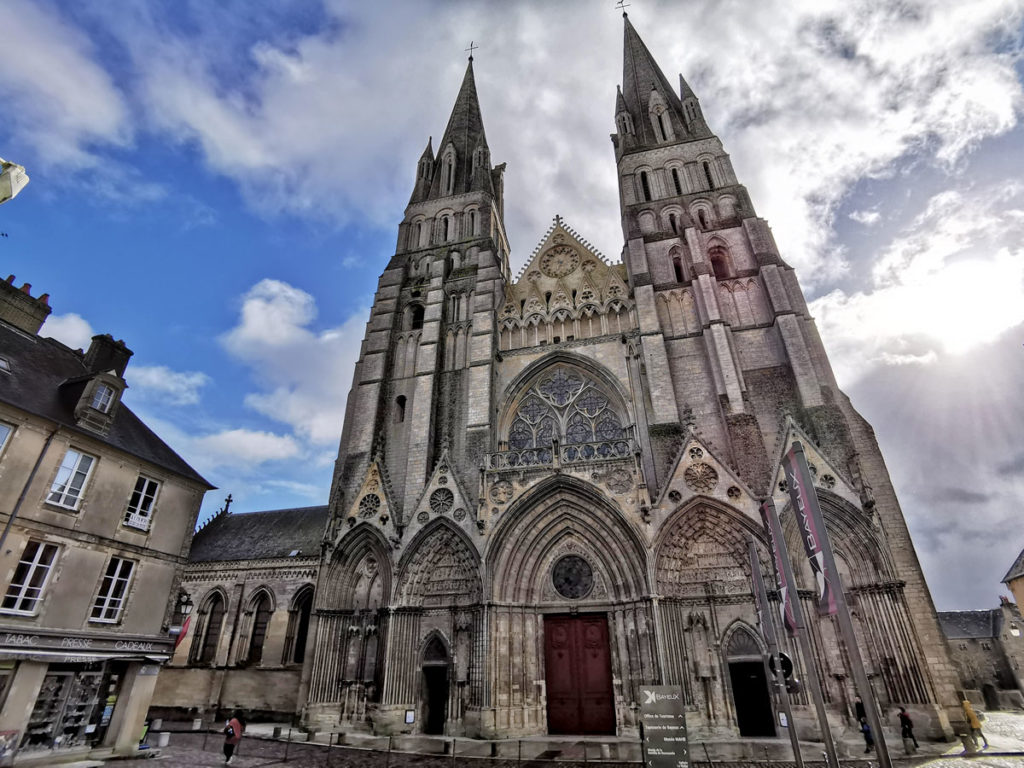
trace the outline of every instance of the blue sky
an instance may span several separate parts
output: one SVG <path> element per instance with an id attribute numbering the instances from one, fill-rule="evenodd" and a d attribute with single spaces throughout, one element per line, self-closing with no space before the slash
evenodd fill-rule
<path id="1" fill-rule="evenodd" d="M 610 2 L 277 2 L 67 2 L 7 0 L 0 5 L 5 55 L 0 71 L 0 156 L 26 165 L 33 181 L 17 199 L 0 208 L 0 268 L 50 295 L 54 313 L 42 331 L 78 347 L 94 332 L 110 332 L 134 349 L 126 401 L 221 490 L 208 494 L 204 516 L 232 492 L 239 511 L 325 503 L 351 372 L 377 277 L 390 255 L 421 150 L 442 132 L 465 66 L 464 47 L 476 40 L 476 75 L 493 161 L 508 161 L 506 214 L 514 269 L 522 265 L 556 212 L 612 259 L 622 250 L 612 148 L 614 93 L 621 76 L 621 19 Z M 877 432 L 938 605 L 944 608 L 994 606 L 1002 575 L 1024 543 L 1019 521 L 1024 474 L 1019 385 L 1024 373 L 1024 151 L 1021 0 L 878 2 L 688 0 L 634 4 L 630 17 L 670 78 L 683 71 L 790 264 L 797 269 L 841 382 Z"/>

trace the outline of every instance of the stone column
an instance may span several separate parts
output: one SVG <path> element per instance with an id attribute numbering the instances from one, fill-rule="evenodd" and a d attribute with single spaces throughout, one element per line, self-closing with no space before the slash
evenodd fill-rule
<path id="1" fill-rule="evenodd" d="M 104 746 L 112 746 L 115 755 L 132 755 L 136 753 L 147 713 L 152 699 L 157 679 L 158 665 L 134 662 L 129 664 L 118 694 L 118 698 L 104 742 Z"/>
<path id="2" fill-rule="evenodd" d="M 15 671 L 0 716 L 0 730 L 18 731 L 18 740 L 24 734 L 49 665 L 42 662 L 20 661 Z"/>

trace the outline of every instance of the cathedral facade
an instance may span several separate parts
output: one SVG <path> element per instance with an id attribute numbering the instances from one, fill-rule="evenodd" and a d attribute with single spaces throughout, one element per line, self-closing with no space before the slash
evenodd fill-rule
<path id="1" fill-rule="evenodd" d="M 398 231 L 396 251 L 380 277 L 347 405 L 314 601 L 303 718 L 310 725 L 502 738 L 530 734 L 636 734 L 641 684 L 677 684 L 684 690 L 690 727 L 710 739 L 776 735 L 777 714 L 766 676 L 746 545 L 754 538 L 768 568 L 758 500 L 774 495 L 795 554 L 800 548 L 780 466 L 783 452 L 798 438 L 806 448 L 851 604 L 864 658 L 883 710 L 900 704 L 913 713 L 920 733 L 948 734 L 958 684 L 903 517 L 871 428 L 839 389 L 793 268 L 786 264 L 685 80 L 674 89 L 626 18 L 623 80 L 615 101 L 613 141 L 624 243 L 620 262 L 611 263 L 557 215 L 521 273 L 512 275 L 503 218 L 505 165 L 492 163 L 470 63 L 437 153 L 429 142 L 417 165 L 414 189 Z M 807 664 L 818 665 L 833 725 L 850 724 L 856 693 L 833 618 L 811 619 L 813 660 L 788 647 L 800 679 Z M 815 616 L 810 569 L 797 574 L 806 615 Z M 806 691 L 793 694 L 798 720 L 811 722 Z"/>

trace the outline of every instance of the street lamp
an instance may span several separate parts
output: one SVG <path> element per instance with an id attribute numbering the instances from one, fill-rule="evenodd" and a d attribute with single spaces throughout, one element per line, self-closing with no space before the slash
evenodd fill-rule
<path id="1" fill-rule="evenodd" d="M 9 162 L 0 157 L 0 204 L 1 204 L 15 197 L 28 183 L 30 179 L 23 166 Z"/>
<path id="2" fill-rule="evenodd" d="M 177 606 L 179 613 L 183 619 L 187 618 L 193 609 L 193 603 L 188 593 L 183 591 L 179 593 Z"/>

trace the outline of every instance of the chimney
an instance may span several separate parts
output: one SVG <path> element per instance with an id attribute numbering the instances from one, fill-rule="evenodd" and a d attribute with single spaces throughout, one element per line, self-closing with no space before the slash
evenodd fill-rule
<path id="1" fill-rule="evenodd" d="M 40 328 L 45 320 L 52 310 L 48 303 L 48 294 L 43 294 L 37 299 L 32 297 L 30 293 L 31 287 L 27 282 L 19 289 L 14 286 L 15 275 L 9 275 L 6 281 L 0 281 L 0 319 L 17 328 L 32 335 L 37 335 Z"/>
<path id="2" fill-rule="evenodd" d="M 99 373 L 113 370 L 118 377 L 122 377 L 133 352 L 127 348 L 123 340 L 114 340 L 110 334 L 100 334 L 92 337 L 91 344 L 84 357 L 84 363 L 90 373 Z"/>

